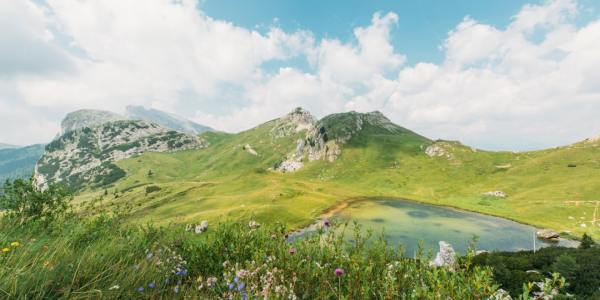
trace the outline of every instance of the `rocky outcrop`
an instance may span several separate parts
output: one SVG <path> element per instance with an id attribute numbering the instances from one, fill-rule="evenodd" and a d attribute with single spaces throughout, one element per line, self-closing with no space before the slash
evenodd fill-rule
<path id="1" fill-rule="evenodd" d="M 61 123 L 61 132 L 59 136 L 75 130 L 87 127 L 91 127 L 102 124 L 110 122 L 122 120 L 126 120 L 126 117 L 109 111 L 98 110 L 88 109 L 82 109 L 67 114 Z"/>
<path id="2" fill-rule="evenodd" d="M 275 166 L 275 169 L 284 172 L 291 172 L 302 168 L 306 161 L 325 160 L 331 162 L 335 161 L 341 154 L 343 146 L 363 130 L 367 129 L 371 131 L 375 134 L 400 134 L 410 132 L 399 126 L 394 124 L 381 113 L 377 111 L 374 112 L 366 113 L 349 112 L 329 115 L 318 121 L 311 126 L 303 126 L 302 129 L 307 129 L 305 137 L 297 141 L 296 147 L 295 151 L 287 155 L 284 161 Z"/>
<path id="3" fill-rule="evenodd" d="M 61 182 L 68 184 L 72 189 L 78 189 L 84 186 L 102 186 L 113 182 L 124 176 L 124 171 L 118 168 L 113 162 L 131 157 L 146 152 L 168 152 L 207 147 L 207 142 L 195 136 L 169 130 L 154 123 L 143 121 L 115 121 L 93 126 L 70 130 L 46 146 L 45 152 L 37 164 L 35 170 L 35 179 L 38 186 L 43 186 L 50 182 L 56 183 Z"/>
<path id="4" fill-rule="evenodd" d="M 437 141 L 429 146 L 425 149 L 425 154 L 429 156 L 430 157 L 442 157 L 448 159 L 452 159 L 453 155 L 450 148 L 450 145 L 446 143 L 441 141 Z"/>
<path id="5" fill-rule="evenodd" d="M 456 254 L 452 246 L 448 243 L 444 241 L 439 241 L 439 251 L 436 256 L 434 260 L 430 262 L 430 266 L 441 267 L 447 267 L 451 269 L 455 269 L 457 265 Z"/>
<path id="6" fill-rule="evenodd" d="M 548 240 L 557 240 L 560 238 L 560 234 L 558 232 L 548 229 L 544 229 L 536 232 L 536 236 L 541 239 Z"/>
<path id="7" fill-rule="evenodd" d="M 508 196 L 505 192 L 501 191 L 488 191 L 490 192 L 485 192 L 480 195 L 484 196 L 491 197 L 501 198 L 505 198 Z"/>
<path id="8" fill-rule="evenodd" d="M 498 289 L 498 290 L 488 298 L 488 300 L 511 300 L 513 299 L 508 292 L 502 289 Z"/>
<path id="9" fill-rule="evenodd" d="M 316 119 L 307 111 L 302 108 L 298 107 L 288 114 L 281 118 L 275 120 L 275 126 L 271 129 L 270 134 L 276 138 L 280 138 L 292 135 L 302 131 L 311 129 L 314 125 L 316 123 Z"/>

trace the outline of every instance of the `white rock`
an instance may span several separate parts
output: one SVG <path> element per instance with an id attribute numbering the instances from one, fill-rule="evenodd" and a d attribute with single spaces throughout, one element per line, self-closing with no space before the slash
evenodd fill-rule
<path id="1" fill-rule="evenodd" d="M 444 241 L 439 241 L 439 247 L 440 249 L 436 256 L 436 258 L 432 261 L 430 263 L 431 266 L 440 267 L 448 267 L 454 270 L 457 264 L 456 258 L 456 254 L 452 246 L 448 243 Z"/>
<path id="2" fill-rule="evenodd" d="M 508 292 L 502 289 L 498 289 L 497 291 L 488 298 L 488 300 L 512 300 L 512 298 Z"/>
<path id="3" fill-rule="evenodd" d="M 205 232 L 208 228 L 208 221 L 205 220 L 201 222 L 202 223 L 196 225 L 194 229 L 194 231 L 197 235 L 198 234 Z"/>
<path id="4" fill-rule="evenodd" d="M 480 195 L 485 196 L 487 196 L 501 198 L 506 198 L 508 196 L 505 192 L 501 191 L 488 191 L 490 192 L 485 192 Z"/>
<path id="5" fill-rule="evenodd" d="M 257 222 L 253 220 L 251 220 L 248 225 L 250 229 L 256 229 L 260 227 L 261 225 Z"/>

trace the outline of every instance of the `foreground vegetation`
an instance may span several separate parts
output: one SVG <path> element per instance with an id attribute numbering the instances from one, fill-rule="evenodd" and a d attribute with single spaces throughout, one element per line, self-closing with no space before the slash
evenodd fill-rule
<path id="1" fill-rule="evenodd" d="M 369 236 L 363 236 L 360 229 L 354 228 L 354 242 L 348 244 L 339 230 L 329 230 L 330 222 L 324 222 L 318 233 L 290 243 L 285 225 L 275 222 L 261 226 L 251 220 L 214 224 L 201 234 L 186 231 L 178 226 L 133 225 L 125 222 L 132 212 L 125 210 L 111 213 L 99 212 L 90 217 L 74 214 L 68 207 L 69 196 L 60 188 L 51 187 L 46 191 L 33 190 L 30 183 L 19 181 L 8 186 L 0 197 L 0 206 L 5 210 L 0 225 L 0 297 L 19 299 L 46 298 L 113 298 L 308 299 L 484 299 L 494 294 L 499 286 L 493 282 L 492 268 L 474 265 L 472 250 L 452 267 L 431 267 L 427 256 L 420 252 L 414 259 L 403 257 L 401 249 L 391 249 L 382 237 L 368 243 Z M 536 293 L 557 293 L 565 284 L 563 279 L 556 275 L 546 280 L 543 290 L 531 284 L 524 285 L 520 298 L 529 299 Z"/>
<path id="2" fill-rule="evenodd" d="M 591 244 L 583 245 L 583 249 L 555 247 L 543 248 L 535 252 L 530 251 L 510 252 L 496 252 L 480 254 L 472 260 L 475 265 L 492 267 L 495 281 L 514 296 L 521 293 L 523 284 L 541 280 L 553 273 L 559 273 L 564 276 L 568 284 L 565 289 L 566 292 L 575 296 L 579 299 L 600 299 L 600 248 L 595 247 Z"/>

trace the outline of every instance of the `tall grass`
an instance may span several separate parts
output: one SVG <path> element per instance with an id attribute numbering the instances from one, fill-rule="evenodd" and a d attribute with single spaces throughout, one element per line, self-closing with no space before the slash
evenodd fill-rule
<path id="1" fill-rule="evenodd" d="M 327 226 L 313 235 L 290 243 L 284 226 L 275 224 L 253 228 L 246 222 L 230 222 L 212 225 L 207 232 L 197 235 L 175 226 L 160 227 L 126 225 L 121 222 L 122 216 L 101 215 L 93 218 L 84 219 L 73 217 L 57 220 L 48 226 L 16 226 L 6 219 L 0 222 L 0 248 L 10 249 L 0 255 L 0 297 L 13 299 L 64 298 L 76 299 L 122 298 L 273 299 L 482 299 L 494 293 L 498 286 L 492 281 L 491 268 L 471 266 L 470 256 L 460 259 L 457 270 L 430 267 L 426 256 L 419 253 L 415 259 L 403 257 L 401 249 L 391 249 L 382 237 L 367 243 L 368 237 L 355 230 L 354 242 L 350 245 L 339 230 L 328 230 Z"/>

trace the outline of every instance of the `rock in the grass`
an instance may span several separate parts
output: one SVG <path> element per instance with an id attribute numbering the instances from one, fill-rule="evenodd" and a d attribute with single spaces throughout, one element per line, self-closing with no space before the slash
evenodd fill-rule
<path id="1" fill-rule="evenodd" d="M 512 298 L 508 292 L 502 289 L 499 289 L 487 299 L 492 300 L 512 300 Z"/>
<path id="2" fill-rule="evenodd" d="M 544 229 L 536 232 L 536 236 L 541 239 L 551 240 L 555 240 L 559 238 L 560 236 L 561 235 L 557 232 L 549 229 Z"/>
<path id="3" fill-rule="evenodd" d="M 439 247 L 440 249 L 436 256 L 436 258 L 432 261 L 430 263 L 431 266 L 442 267 L 448 267 L 452 269 L 455 269 L 457 263 L 456 260 L 456 254 L 452 246 L 448 243 L 444 241 L 439 241 Z"/>
<path id="4" fill-rule="evenodd" d="M 251 220 L 248 225 L 250 229 L 256 229 L 260 227 L 261 225 L 257 222 L 253 220 Z"/>
<path id="5" fill-rule="evenodd" d="M 245 144 L 242 148 L 247 152 L 252 155 L 257 156 L 258 154 L 249 144 Z"/>
<path id="6" fill-rule="evenodd" d="M 200 234 L 204 232 L 208 229 L 208 221 L 205 220 L 200 223 L 201 224 L 196 224 L 194 228 L 194 232 L 197 234 Z"/>
<path id="7" fill-rule="evenodd" d="M 501 191 L 490 191 L 488 192 L 483 193 L 480 195 L 487 196 L 501 198 L 506 198 L 508 196 L 505 192 Z"/>

